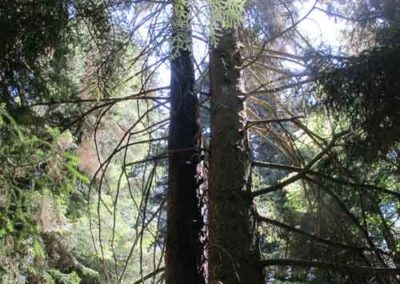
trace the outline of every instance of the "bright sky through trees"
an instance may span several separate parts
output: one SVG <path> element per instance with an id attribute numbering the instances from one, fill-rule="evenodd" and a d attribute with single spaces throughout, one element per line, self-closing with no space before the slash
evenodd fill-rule
<path id="1" fill-rule="evenodd" d="M 327 47 L 331 48 L 334 50 L 342 45 L 343 33 L 347 26 L 344 20 L 336 17 L 328 16 L 325 12 L 315 9 L 298 25 L 298 30 L 306 37 L 315 48 L 319 47 L 323 43 Z M 207 44 L 196 36 L 193 40 L 193 47 L 194 51 L 193 53 L 197 62 L 199 62 L 207 56 Z M 165 86 L 169 84 L 170 80 L 169 63 L 165 60 L 158 70 L 159 86 Z M 315 3 L 316 2 L 313 0 L 297 2 L 295 5 L 299 12 L 299 18 L 301 18 L 309 12 Z M 146 38 L 148 26 L 141 27 L 139 32 L 142 38 Z M 299 66 L 286 61 L 286 66 L 298 70 Z M 196 34 L 196 30 L 200 25 L 195 22 L 199 20 L 196 16 L 194 19 L 194 34 Z M 157 61 L 154 57 L 151 61 Z"/>
<path id="2" fill-rule="evenodd" d="M 306 19 L 300 23 L 298 27 L 302 34 L 309 38 L 314 47 L 316 47 L 322 43 L 334 47 L 339 47 L 343 38 L 343 30 L 347 29 L 346 23 L 342 19 L 336 18 L 329 16 L 324 12 L 320 10 L 314 9 Z M 306 2 L 297 2 L 296 5 L 299 10 L 300 18 L 307 13 L 311 9 L 315 2 L 314 0 L 310 0 Z"/>

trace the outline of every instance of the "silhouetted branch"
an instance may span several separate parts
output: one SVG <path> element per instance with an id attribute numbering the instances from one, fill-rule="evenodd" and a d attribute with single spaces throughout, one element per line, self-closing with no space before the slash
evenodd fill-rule
<path id="1" fill-rule="evenodd" d="M 349 264 L 345 264 L 328 262 L 310 261 L 306 260 L 290 259 L 270 259 L 266 260 L 263 260 L 262 263 L 263 266 L 291 266 L 310 267 L 326 269 L 336 271 L 340 271 L 348 273 L 350 272 L 355 273 L 373 275 L 377 274 L 396 275 L 400 275 L 400 269 L 395 268 L 379 267 L 357 266 Z"/>

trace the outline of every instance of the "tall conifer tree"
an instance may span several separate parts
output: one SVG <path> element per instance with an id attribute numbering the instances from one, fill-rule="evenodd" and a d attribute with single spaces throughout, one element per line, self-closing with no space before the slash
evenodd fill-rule
<path id="1" fill-rule="evenodd" d="M 200 265 L 202 250 L 200 239 L 201 230 L 203 226 L 197 193 L 196 173 L 198 164 L 199 141 L 198 136 L 200 132 L 197 117 L 198 100 L 194 91 L 194 82 L 195 82 L 191 42 L 190 13 L 187 0 L 176 0 L 173 4 L 173 17 L 171 73 L 171 85 L 170 98 L 171 108 L 169 138 L 169 183 L 167 200 L 168 204 L 168 209 L 166 253 L 166 284 L 204 283 L 200 270 Z"/>

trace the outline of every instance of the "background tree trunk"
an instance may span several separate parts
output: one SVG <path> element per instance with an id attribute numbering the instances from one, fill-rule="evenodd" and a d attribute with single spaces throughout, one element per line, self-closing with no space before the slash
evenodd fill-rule
<path id="1" fill-rule="evenodd" d="M 246 123 L 245 104 L 243 94 L 243 84 L 241 76 L 241 72 L 238 68 L 242 62 L 237 29 L 224 30 L 217 47 L 211 51 L 211 85 L 212 105 L 211 134 L 209 167 L 209 233 L 210 237 L 209 244 L 209 275 L 211 284 L 222 283 L 226 284 L 247 283 L 255 284 L 264 282 L 263 271 L 260 262 L 255 234 L 255 222 L 252 214 L 253 203 L 249 193 L 249 180 L 251 168 L 247 144 L 246 131 L 242 131 Z"/>
<path id="2" fill-rule="evenodd" d="M 202 250 L 203 248 L 200 240 L 201 230 L 203 226 L 202 216 L 200 211 L 197 190 L 196 172 L 199 161 L 198 155 L 199 151 L 199 136 L 200 130 L 197 118 L 198 101 L 194 89 L 194 70 L 191 49 L 191 36 L 190 21 L 181 20 L 190 17 L 187 1 L 174 1 L 173 38 L 173 49 L 177 48 L 174 39 L 177 34 L 188 40 L 185 44 L 187 48 L 179 48 L 173 51 L 174 56 L 171 61 L 170 125 L 169 134 L 169 185 L 167 199 L 167 230 L 166 253 L 166 284 L 175 284 L 204 283 L 203 275 L 200 271 Z"/>

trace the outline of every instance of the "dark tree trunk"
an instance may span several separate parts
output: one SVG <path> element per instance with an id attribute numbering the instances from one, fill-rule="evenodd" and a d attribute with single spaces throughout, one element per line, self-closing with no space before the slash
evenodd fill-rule
<path id="1" fill-rule="evenodd" d="M 173 43 L 175 34 L 185 35 L 186 47 L 173 50 L 174 55 L 171 60 L 170 126 L 169 133 L 169 185 L 167 199 L 167 230 L 166 253 L 166 284 L 190 284 L 205 283 L 200 269 L 203 248 L 200 239 L 203 224 L 197 192 L 198 185 L 196 179 L 197 167 L 199 163 L 199 135 L 200 131 L 197 116 L 198 101 L 194 89 L 194 71 L 192 55 L 190 49 L 191 34 L 189 20 L 184 26 L 180 20 L 179 24 L 173 22 Z M 178 10 L 181 18 L 183 10 L 186 17 L 190 17 L 186 0 L 174 2 L 174 15 L 175 19 Z"/>
<path id="2" fill-rule="evenodd" d="M 224 30 L 217 47 L 212 50 L 210 60 L 212 105 L 211 132 L 209 167 L 209 247 L 208 271 L 211 284 L 221 283 L 226 284 L 252 284 L 265 283 L 263 275 L 263 269 L 260 262 L 255 233 L 255 221 L 252 213 L 253 203 L 250 193 L 249 182 L 251 168 L 247 144 L 246 131 L 242 131 L 246 123 L 245 104 L 243 94 L 243 84 L 239 67 L 242 62 L 237 29 Z"/>

